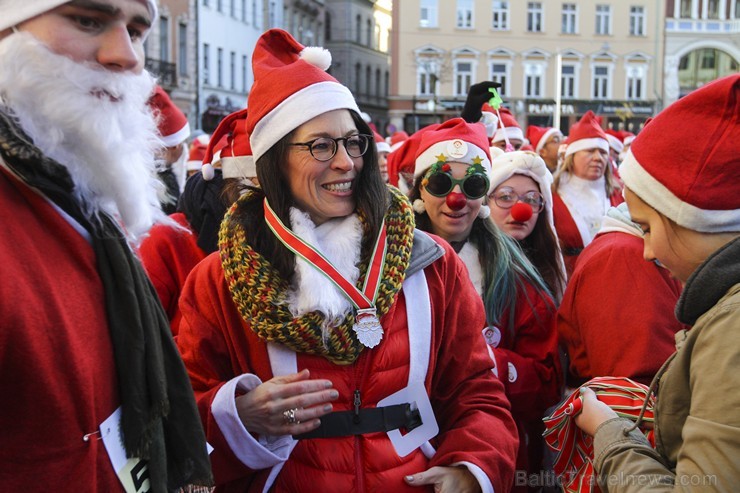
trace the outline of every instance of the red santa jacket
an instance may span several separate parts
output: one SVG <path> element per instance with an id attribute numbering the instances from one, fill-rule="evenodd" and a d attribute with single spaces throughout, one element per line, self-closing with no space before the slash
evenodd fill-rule
<path id="1" fill-rule="evenodd" d="M 643 259 L 643 239 L 624 232 L 599 233 L 590 245 L 586 247 L 579 258 L 558 312 L 558 329 L 561 340 L 570 358 L 570 373 L 573 385 L 578 385 L 591 378 L 599 376 L 612 376 L 627 377 L 648 385 L 661 365 L 675 349 L 674 333 L 686 327 L 675 319 L 674 309 L 681 292 L 681 284 L 665 269 Z"/>
<path id="2" fill-rule="evenodd" d="M 574 270 L 576 261 L 584 248 L 583 240 L 571 213 L 567 206 L 555 189 L 552 194 L 553 198 L 553 219 L 558 238 L 561 248 L 568 278 L 569 280 Z M 625 201 L 620 193 L 615 191 L 610 198 L 610 206 L 616 206 Z"/>
<path id="3" fill-rule="evenodd" d="M 430 460 L 418 449 L 403 457 L 398 456 L 385 433 L 329 439 L 299 440 L 284 464 L 270 491 L 280 492 L 313 490 L 331 493 L 392 491 L 410 493 L 433 489 L 408 487 L 402 477 L 438 465 L 448 465 L 465 461 L 480 467 L 498 492 L 508 491 L 513 481 L 514 459 L 517 446 L 516 431 L 501 384 L 491 373 L 492 363 L 481 334 L 485 319 L 481 300 L 465 277 L 464 266 L 446 243 L 445 255 L 423 269 L 431 301 L 431 343 L 429 365 L 425 385 L 441 431 L 431 442 L 437 451 Z M 196 267 L 187 281 L 181 299 L 182 320 L 178 342 L 194 388 L 209 442 L 215 447 L 211 460 L 219 491 L 261 492 L 270 470 L 250 468 L 235 455 L 213 414 L 212 403 L 219 389 L 227 382 L 243 374 L 254 374 L 263 382 L 273 377 L 267 345 L 245 323 L 236 309 L 226 284 L 218 255 L 212 254 Z M 405 387 L 408 379 L 410 350 L 406 312 L 407 300 L 402 289 L 391 309 L 381 320 L 386 335 L 374 349 L 365 349 L 355 363 L 341 367 L 319 356 L 297 353 L 297 369 L 310 368 L 312 378 L 328 378 L 341 395 L 334 405 L 336 411 L 352 409 L 354 389 L 361 390 L 363 407 L 375 407 L 380 400 Z"/>
<path id="4" fill-rule="evenodd" d="M 0 237 L 0 257 L 2 261 L 0 284 L 0 394 L 4 396 L 0 420 L 0 491 L 11 492 L 52 490 L 62 492 L 123 491 L 99 434 L 84 442 L 83 436 L 97 431 L 100 425 L 119 405 L 117 380 L 105 309 L 104 290 L 97 271 L 95 255 L 88 241 L 44 198 L 10 175 L 4 167 L 0 166 L 0 220 L 5 232 Z"/>
<path id="5" fill-rule="evenodd" d="M 206 256 L 204 251 L 197 245 L 197 235 L 192 231 L 187 219 L 183 213 L 177 212 L 169 216 L 184 228 L 180 229 L 167 225 L 157 225 L 153 227 L 149 235 L 140 245 L 139 254 L 146 271 L 155 288 L 169 319 L 173 335 L 177 336 L 181 316 L 178 305 L 179 297 L 186 278 L 194 266 Z"/>

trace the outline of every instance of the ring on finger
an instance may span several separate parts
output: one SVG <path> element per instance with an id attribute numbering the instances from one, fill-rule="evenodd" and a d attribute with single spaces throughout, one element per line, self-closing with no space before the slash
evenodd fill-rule
<path id="1" fill-rule="evenodd" d="M 291 425 L 300 423 L 300 422 L 296 417 L 297 408 L 293 408 L 287 410 L 283 412 L 283 417 L 286 423 L 287 424 Z"/>

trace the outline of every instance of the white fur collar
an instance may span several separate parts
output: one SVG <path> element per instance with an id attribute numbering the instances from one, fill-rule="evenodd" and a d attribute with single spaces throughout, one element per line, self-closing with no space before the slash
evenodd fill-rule
<path id="1" fill-rule="evenodd" d="M 561 183 L 558 192 L 569 210 L 582 238 L 584 246 L 590 243 L 601 227 L 603 218 L 610 206 L 606 193 L 604 176 L 594 181 L 582 179 L 571 174 Z"/>
<path id="2" fill-rule="evenodd" d="M 360 247 L 362 236 L 362 226 L 356 214 L 343 218 L 330 220 L 318 226 L 313 223 L 308 214 L 295 208 L 291 208 L 290 215 L 293 232 L 323 255 L 351 284 L 356 284 L 360 274 L 358 266 L 360 259 Z M 296 273 L 288 296 L 289 310 L 296 317 L 315 310 L 321 311 L 329 322 L 340 319 L 353 308 L 352 304 L 323 273 L 313 267 L 300 257 L 296 257 Z"/>
<path id="3" fill-rule="evenodd" d="M 467 241 L 458 254 L 458 255 L 466 266 L 469 274 L 470 279 L 478 294 L 482 296 L 483 276 L 483 272 L 480 263 L 478 248 L 469 241 Z"/>

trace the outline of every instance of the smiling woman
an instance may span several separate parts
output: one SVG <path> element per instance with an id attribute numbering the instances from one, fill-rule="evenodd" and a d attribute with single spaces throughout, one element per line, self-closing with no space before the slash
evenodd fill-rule
<path id="1" fill-rule="evenodd" d="M 238 491 L 297 491 L 307 488 L 318 491 L 399 491 L 482 492 L 508 491 L 513 481 L 516 435 L 501 384 L 495 379 L 483 337 L 484 312 L 476 292 L 459 274 L 464 268 L 452 249 L 415 229 L 412 209 L 404 196 L 383 182 L 369 128 L 348 89 L 327 74 L 331 55 L 321 48 L 304 48 L 283 30 L 270 30 L 261 36 L 254 53 L 255 83 L 249 97 L 247 127 L 261 188 L 248 191 L 231 207 L 222 224 L 218 251 L 205 259 L 190 273 L 180 301 L 182 316 L 178 340 L 214 451 L 211 458 L 218 483 Z"/>

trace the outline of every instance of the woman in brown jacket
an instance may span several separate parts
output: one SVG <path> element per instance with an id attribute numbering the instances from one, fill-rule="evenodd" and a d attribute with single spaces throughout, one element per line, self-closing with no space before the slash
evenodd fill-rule
<path id="1" fill-rule="evenodd" d="M 602 491 L 736 491 L 740 477 L 740 372 L 740 254 L 740 75 L 736 74 L 709 84 L 680 100 L 659 114 L 638 136 L 620 170 L 626 188 L 625 197 L 633 219 L 643 229 L 646 260 L 657 260 L 686 285 L 676 307 L 677 319 L 694 327 L 676 334 L 677 350 L 666 362 L 656 376 L 650 388 L 658 388 L 655 412 L 656 446 L 654 450 L 630 421 L 620 418 L 588 389 L 582 390 L 583 410 L 576 420 L 577 426 L 594 436 L 594 465 Z M 677 149 L 681 149 L 680 160 L 675 160 Z"/>

